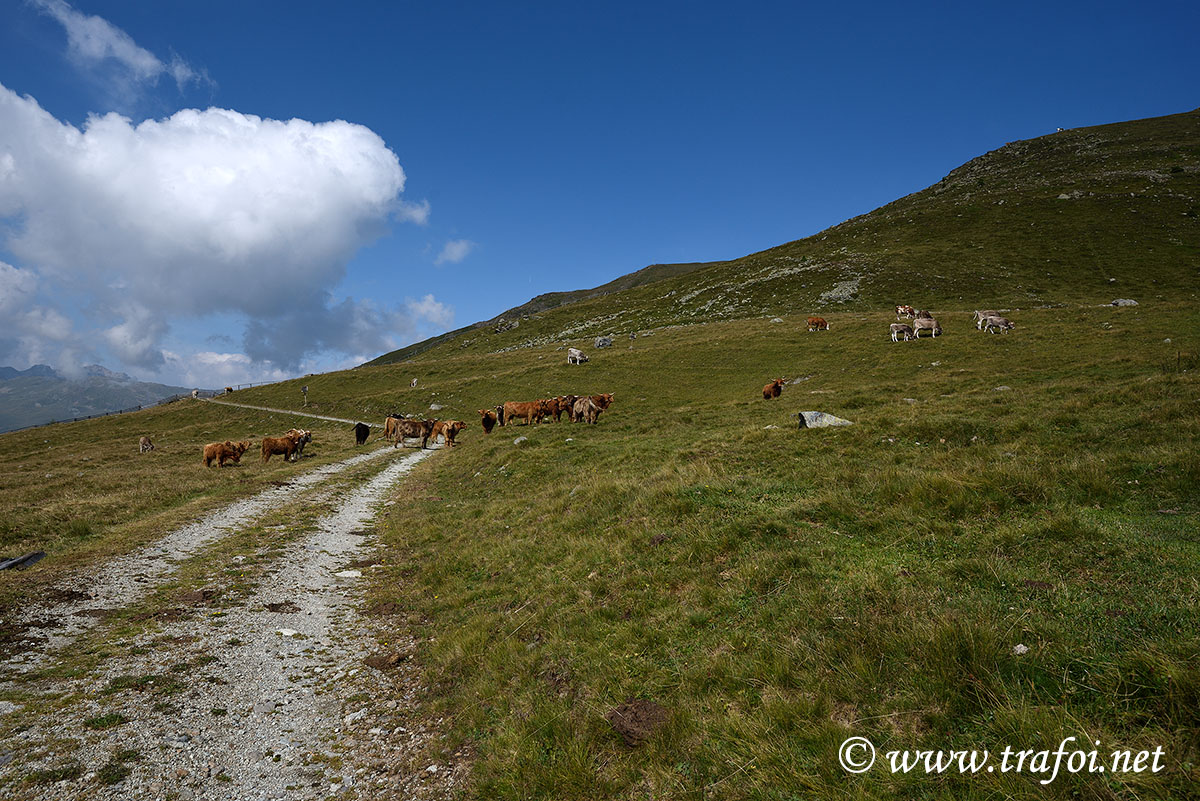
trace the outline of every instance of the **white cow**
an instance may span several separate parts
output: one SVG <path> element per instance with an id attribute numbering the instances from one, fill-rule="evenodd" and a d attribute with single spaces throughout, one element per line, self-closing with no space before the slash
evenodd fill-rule
<path id="1" fill-rule="evenodd" d="M 940 325 L 935 319 L 929 318 L 916 318 L 913 323 L 913 335 L 914 339 L 919 338 L 920 330 L 929 330 L 934 338 L 941 333 L 941 329 Z"/>
<path id="2" fill-rule="evenodd" d="M 589 357 L 580 350 L 572 347 L 568 349 L 567 358 L 568 364 L 581 364 L 589 361 Z"/>

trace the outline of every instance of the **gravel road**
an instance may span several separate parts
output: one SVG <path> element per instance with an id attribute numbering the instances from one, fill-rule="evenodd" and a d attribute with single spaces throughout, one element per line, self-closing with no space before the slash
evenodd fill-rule
<path id="1" fill-rule="evenodd" d="M 46 648 L 0 666 L 0 688 L 16 701 L 0 701 L 0 720 L 21 717 L 22 727 L 5 726 L 6 742 L 0 745 L 0 797 L 33 801 L 67 799 L 310 799 L 348 795 L 363 798 L 439 798 L 450 794 L 462 771 L 458 754 L 428 762 L 436 731 L 411 713 L 423 688 L 408 658 L 415 644 L 401 632 L 386 634 L 389 649 L 370 668 L 364 664 L 379 635 L 359 612 L 360 589 L 370 574 L 375 543 L 368 527 L 393 484 L 432 451 L 417 451 L 396 459 L 371 477 L 338 492 L 333 512 L 259 561 L 238 554 L 210 567 L 214 576 L 238 572 L 241 565 L 258 565 L 253 584 L 239 603 L 169 621 L 114 644 L 113 652 L 87 675 L 30 674 L 82 631 L 80 619 L 66 614 L 71 626 L 55 630 Z M 231 506 L 169 536 L 139 554 L 114 560 L 87 590 L 93 597 L 74 605 L 118 607 L 146 593 L 204 545 L 273 509 L 285 509 L 296 494 L 347 468 L 398 451 L 386 448 L 299 476 L 292 483 Z"/>

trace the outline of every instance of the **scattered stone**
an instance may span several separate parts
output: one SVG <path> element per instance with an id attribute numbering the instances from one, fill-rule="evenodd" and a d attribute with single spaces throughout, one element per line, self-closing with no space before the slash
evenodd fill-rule
<path id="1" fill-rule="evenodd" d="M 652 701 L 632 698 L 625 703 L 609 711 L 604 717 L 622 737 L 628 746 L 635 747 L 643 744 L 665 724 L 669 714 L 666 708 Z"/>
<path id="2" fill-rule="evenodd" d="M 361 571 L 352 569 L 350 570 L 345 570 L 335 573 L 335 576 L 339 578 L 360 578 L 362 575 Z"/>
<path id="3" fill-rule="evenodd" d="M 253 707 L 253 713 L 257 715 L 265 715 L 270 714 L 276 709 L 276 703 L 272 701 L 256 702 Z"/>
<path id="4" fill-rule="evenodd" d="M 0 701 L 0 715 L 5 715 L 18 710 L 20 707 L 19 705 L 9 701 Z"/>
<path id="5" fill-rule="evenodd" d="M 784 322 L 781 318 L 777 317 L 770 319 L 771 324 L 772 323 L 782 323 Z"/>
<path id="6" fill-rule="evenodd" d="M 294 613 L 300 611 L 299 606 L 293 602 L 288 601 L 266 604 L 265 607 L 268 611 L 275 613 Z"/>
<path id="7" fill-rule="evenodd" d="M 525 436 L 521 436 L 514 439 L 513 442 L 514 445 L 519 445 L 528 441 L 528 438 Z"/>
<path id="8" fill-rule="evenodd" d="M 1028 653 L 1030 649 L 1023 644 L 1019 643 L 1013 647 L 1012 652 L 1013 654 L 1018 656 L 1023 655 Z"/>
<path id="9" fill-rule="evenodd" d="M 349 714 L 344 717 L 344 725 L 349 726 L 364 718 L 367 713 L 366 707 L 355 712 Z"/>
<path id="10" fill-rule="evenodd" d="M 1111 305 L 1117 307 L 1131 306 L 1135 306 L 1139 305 L 1137 301 L 1130 299 L 1116 299 L 1112 301 Z"/>
<path id="11" fill-rule="evenodd" d="M 1010 391 L 1012 388 L 1006 385 L 1001 385 L 993 388 L 995 389 L 992 391 Z"/>
<path id="12" fill-rule="evenodd" d="M 808 428 L 831 427 L 852 425 L 852 422 L 820 411 L 800 411 L 798 415 L 799 426 L 801 429 Z"/>
<path id="13" fill-rule="evenodd" d="M 780 427 L 779 426 L 771 424 L 771 425 L 764 426 L 764 430 L 778 429 Z"/>
<path id="14" fill-rule="evenodd" d="M 917 399 L 913 398 L 904 398 L 903 400 L 908 403 L 913 404 L 915 404 L 919 402 Z"/>
<path id="15" fill-rule="evenodd" d="M 441 411 L 444 407 L 440 404 L 436 403 L 432 403 L 429 407 L 429 411 Z"/>
<path id="16" fill-rule="evenodd" d="M 600 336 L 595 339 L 594 343 L 594 347 L 598 349 L 610 347 L 612 344 L 612 336 Z"/>
<path id="17" fill-rule="evenodd" d="M 276 633 L 286 638 L 294 637 L 298 632 L 295 630 L 286 628 L 283 628 L 276 630 Z"/>

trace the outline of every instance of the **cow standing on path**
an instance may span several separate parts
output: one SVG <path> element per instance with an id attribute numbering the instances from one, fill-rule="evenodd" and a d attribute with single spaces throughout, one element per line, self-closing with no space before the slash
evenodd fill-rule
<path id="1" fill-rule="evenodd" d="M 356 444 L 357 446 L 361 446 L 366 442 L 370 434 L 370 428 L 367 424 L 360 422 L 356 423 L 354 428 Z"/>

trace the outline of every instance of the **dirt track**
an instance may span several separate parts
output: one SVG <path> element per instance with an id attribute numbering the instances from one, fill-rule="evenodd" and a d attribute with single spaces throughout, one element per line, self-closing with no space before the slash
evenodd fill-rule
<path id="1" fill-rule="evenodd" d="M 370 522 L 396 482 L 432 451 L 404 452 L 384 448 L 300 475 L 290 483 L 229 506 L 135 554 L 113 560 L 96 576 L 80 578 L 68 588 L 76 599 L 25 614 L 52 620 L 44 643 L 0 665 L 0 694 L 15 701 L 0 701 L 0 799 L 324 798 L 354 787 L 362 798 L 443 797 L 459 775 L 452 765 L 416 765 L 433 735 L 412 712 L 420 688 L 415 669 L 406 660 L 414 645 L 400 631 L 387 634 L 390 652 L 377 656 L 377 669 L 363 664 L 377 641 L 369 620 L 360 616 L 357 601 L 372 571 Z M 213 577 L 212 589 L 191 591 L 182 610 L 173 606 L 131 634 L 106 621 L 106 614 L 148 597 L 186 563 Z M 297 534 L 235 555 L 222 542 L 271 512 L 276 521 L 305 502 L 333 508 L 319 517 L 293 521 Z M 63 676 L 54 672 L 77 642 L 88 653 L 103 654 L 93 667 Z M 322 483 L 351 467 L 359 471 L 337 488 L 322 489 Z M 402 454 L 370 476 L 356 478 L 377 460 Z"/>

